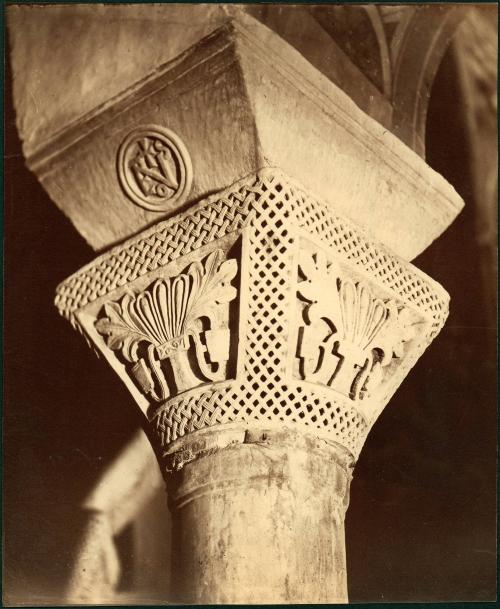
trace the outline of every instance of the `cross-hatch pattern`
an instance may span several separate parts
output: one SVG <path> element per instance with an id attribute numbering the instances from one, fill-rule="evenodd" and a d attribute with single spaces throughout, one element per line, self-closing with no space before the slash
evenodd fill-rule
<path id="1" fill-rule="evenodd" d="M 346 447 L 357 457 L 373 422 L 409 370 L 443 325 L 447 315 L 447 294 L 436 283 L 371 239 L 351 223 L 333 214 L 331 205 L 319 202 L 294 181 L 277 169 L 268 169 L 248 177 L 222 193 L 209 198 L 177 218 L 161 223 L 144 236 L 129 241 L 120 248 L 116 248 L 59 286 L 56 303 L 62 314 L 75 322 L 74 312 L 105 294 L 206 245 L 213 244 L 230 233 L 245 233 L 246 245 L 240 270 L 246 274 L 241 284 L 241 318 L 239 322 L 239 372 L 236 378 L 222 383 L 205 385 L 168 399 L 154 413 L 151 420 L 163 450 L 179 436 L 213 425 L 239 421 L 274 421 L 315 430 Z M 393 293 L 397 299 L 411 307 L 429 321 L 425 331 L 393 374 L 384 393 L 378 396 L 371 416 L 362 413 L 354 401 L 328 387 L 293 379 L 290 362 L 296 348 L 296 322 L 292 314 L 296 300 L 297 255 L 300 230 L 346 266 L 360 271 L 374 283 Z"/>

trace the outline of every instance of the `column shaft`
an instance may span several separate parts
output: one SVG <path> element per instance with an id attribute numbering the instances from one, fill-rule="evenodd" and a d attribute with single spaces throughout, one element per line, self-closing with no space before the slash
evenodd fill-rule
<path id="1" fill-rule="evenodd" d="M 173 523 L 173 550 L 172 583 L 174 601 L 188 603 L 305 603 L 347 602 L 344 526 L 344 518 L 353 461 L 348 452 L 337 444 L 292 430 L 241 427 L 230 431 L 232 439 L 227 446 L 215 447 L 225 435 L 224 428 L 195 433 L 176 443 L 170 456 L 189 455 L 192 461 L 177 464 L 177 469 L 166 476 Z M 188 447 L 196 446 L 195 452 Z"/>

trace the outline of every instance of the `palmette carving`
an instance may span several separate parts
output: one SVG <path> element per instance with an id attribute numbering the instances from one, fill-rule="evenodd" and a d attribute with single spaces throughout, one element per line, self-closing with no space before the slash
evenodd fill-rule
<path id="1" fill-rule="evenodd" d="M 313 254 L 308 251 L 301 251 L 299 267 L 302 278 L 298 285 L 298 297 L 304 304 L 302 312 L 303 323 L 299 326 L 297 352 L 299 363 L 296 374 L 299 378 L 328 386 L 353 400 L 361 400 L 374 393 L 384 378 L 384 370 L 391 364 L 392 360 L 404 356 L 404 344 L 417 336 L 420 323 L 414 319 L 410 310 L 397 304 L 395 300 L 377 298 L 365 282 L 357 281 L 345 276 L 336 263 L 327 261 L 325 254 L 321 250 Z"/>
<path id="2" fill-rule="evenodd" d="M 215 250 L 203 261 L 192 262 L 187 271 L 173 277 L 157 280 L 142 292 L 135 294 L 127 294 L 118 302 L 109 302 L 104 305 L 104 314 L 95 324 L 97 331 L 106 338 L 107 346 L 113 350 L 119 352 L 126 363 L 131 364 L 130 372 L 142 391 L 156 401 L 161 402 L 172 396 L 207 382 L 224 381 L 229 354 L 230 334 L 226 312 L 221 306 L 235 299 L 238 291 L 230 284 L 237 272 L 237 260 L 225 260 L 222 250 Z"/>
<path id="3" fill-rule="evenodd" d="M 348 220 L 336 215 L 331 206 L 316 199 L 295 181 L 278 169 L 266 169 L 199 203 L 178 216 L 162 222 L 107 253 L 59 286 L 57 297 L 58 309 L 86 336 L 115 369 L 150 422 L 161 452 L 181 436 L 206 427 L 235 422 L 271 422 L 312 430 L 335 441 L 357 456 L 370 428 L 398 386 L 443 325 L 447 312 L 447 295 L 434 281 L 372 240 Z M 195 260 L 202 277 L 227 270 L 227 279 L 206 282 L 199 308 L 211 314 L 196 318 L 196 308 L 180 307 L 174 316 L 159 313 L 156 303 L 167 286 L 157 287 L 155 281 L 167 282 L 172 293 L 185 293 L 183 285 L 191 286 L 190 264 Z M 140 329 L 137 352 L 120 339 L 138 332 L 138 325 L 107 332 L 117 320 L 120 327 L 130 308 L 134 313 L 139 305 L 172 324 L 172 332 L 156 334 Z M 218 288 L 220 284 L 237 290 L 236 298 L 215 296 L 209 284 Z M 238 276 L 233 279 L 237 262 L 224 266 L 224 258 L 238 258 Z M 180 330 L 183 320 L 193 329 L 192 333 Z M 131 350 L 132 361 L 128 361 L 121 349 Z M 314 272 L 316 276 L 316 297 L 312 291 Z M 341 363 L 347 380 L 342 384 Z M 327 256 L 322 268 L 318 256 Z M 139 294 L 150 293 L 136 302 Z"/>

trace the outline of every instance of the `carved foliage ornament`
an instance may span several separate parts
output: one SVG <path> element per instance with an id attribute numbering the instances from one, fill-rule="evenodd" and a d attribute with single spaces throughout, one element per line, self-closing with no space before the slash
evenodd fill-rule
<path id="1" fill-rule="evenodd" d="M 222 250 L 215 250 L 202 261 L 193 262 L 186 271 L 174 277 L 157 280 L 142 292 L 135 294 L 127 294 L 118 302 L 110 302 L 104 305 L 104 316 L 95 323 L 96 330 L 106 338 L 107 346 L 120 354 L 124 363 L 133 365 L 129 371 L 143 392 L 157 402 L 163 401 L 174 395 L 208 382 L 220 381 L 226 378 L 230 346 L 230 331 L 228 327 L 228 303 L 236 298 L 237 290 L 230 284 L 237 272 L 237 263 L 235 259 L 225 260 Z"/>
<path id="2" fill-rule="evenodd" d="M 186 198 L 190 192 L 192 180 L 192 168 L 189 153 L 180 138 L 170 130 L 156 125 L 148 125 L 136 129 L 127 136 L 121 145 L 118 154 L 118 177 L 123 190 L 132 201 L 142 207 L 154 211 L 164 211 L 170 209 L 173 203 Z"/>
<path id="3" fill-rule="evenodd" d="M 417 359 L 443 326 L 448 310 L 448 297 L 440 286 L 380 245 L 370 241 L 350 222 L 333 214 L 330 206 L 316 200 L 292 179 L 273 167 L 252 176 L 202 202 L 176 218 L 163 222 L 96 260 L 58 288 L 57 304 L 62 314 L 84 332 L 109 359 L 148 415 L 163 447 L 187 433 L 213 425 L 253 420 L 277 420 L 324 433 L 357 456 L 371 425 Z M 162 299 L 154 290 L 155 280 L 165 281 L 172 288 L 177 275 L 188 275 L 193 261 L 206 282 L 204 292 L 212 317 L 192 320 L 193 333 L 188 336 L 186 369 L 193 373 L 193 391 L 182 391 L 177 387 L 171 359 L 161 347 L 181 332 L 173 331 L 156 336 L 132 316 L 135 310 Z M 207 267 L 228 276 L 214 284 L 237 289 L 223 297 L 208 289 Z M 224 267 L 226 259 L 242 255 L 247 269 L 241 287 L 234 260 Z M 358 368 L 337 354 L 346 352 L 350 342 L 358 345 Z M 366 331 L 358 324 L 354 340 L 349 341 L 349 310 L 355 319 L 365 319 Z M 341 366 L 346 368 L 348 398 L 337 391 Z M 142 340 L 134 348 L 125 344 L 125 339 L 136 332 Z M 220 249 L 215 265 L 208 265 L 209 253 Z M 372 324 L 381 308 L 384 312 L 379 324 Z M 170 395 L 162 404 L 162 385 Z M 297 254 L 302 251 L 302 263 L 293 264 Z M 122 352 L 122 347 L 131 352 L 129 361 Z M 197 314 L 190 303 L 189 307 L 191 319 Z M 383 378 L 377 388 L 377 369 Z M 384 341 L 388 328 L 395 331 Z M 228 382 L 211 382 L 211 376 Z M 143 292 L 151 295 L 136 301 Z M 168 320 L 168 313 L 157 315 Z M 360 374 L 368 377 L 363 383 Z"/>
<path id="4" fill-rule="evenodd" d="M 419 323 L 409 309 L 398 305 L 395 301 L 376 297 L 365 283 L 345 277 L 336 263 L 328 263 L 322 251 L 314 254 L 302 250 L 299 264 L 302 280 L 298 284 L 298 294 L 303 320 L 299 327 L 296 374 L 301 379 L 329 386 L 353 400 L 363 399 L 371 395 L 384 379 L 384 369 L 388 367 L 394 358 L 401 358 L 404 354 L 404 344 L 417 336 Z"/>

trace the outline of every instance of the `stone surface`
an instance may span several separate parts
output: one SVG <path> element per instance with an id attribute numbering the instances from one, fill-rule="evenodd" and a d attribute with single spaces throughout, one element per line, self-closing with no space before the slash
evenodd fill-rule
<path id="1" fill-rule="evenodd" d="M 163 4 L 107 6 L 103 4 L 54 6 L 16 5 L 8 7 L 7 14 L 12 52 L 13 70 L 15 74 L 14 93 L 19 129 L 28 156 L 45 141 L 84 115 L 112 99 L 133 83 L 142 79 L 160 65 L 171 60 L 223 22 L 228 17 L 224 5 L 189 5 Z"/>
<path id="2" fill-rule="evenodd" d="M 337 87 L 277 35 L 249 16 L 240 14 L 184 55 L 149 75 L 144 81 L 77 123 L 27 159 L 53 199 L 95 249 L 102 249 L 135 233 L 185 205 L 229 185 L 241 177 L 267 166 L 278 166 L 301 181 L 306 187 L 362 226 L 404 258 L 412 259 L 446 228 L 462 207 L 462 201 L 450 186 L 387 130 L 366 115 Z M 170 130 L 180 138 L 190 155 L 193 167 L 192 190 L 159 213 L 143 209 L 134 203 L 120 185 L 116 167 L 120 148 L 131 132 L 144 125 L 156 125 Z"/>
<path id="3" fill-rule="evenodd" d="M 387 135 L 283 43 L 252 20 L 241 17 L 131 91 L 29 154 L 29 162 L 42 175 L 48 190 L 80 229 L 106 246 L 153 222 L 149 205 L 167 215 L 216 190 L 216 194 L 166 222 L 155 225 L 97 259 L 59 288 L 57 300 L 60 310 L 116 370 L 151 423 L 151 438 L 160 455 L 175 523 L 175 563 L 172 570 L 178 599 L 187 602 L 335 602 L 346 601 L 343 520 L 351 469 L 372 424 L 418 357 L 439 331 L 447 315 L 447 296 L 440 287 L 396 254 L 414 255 L 450 222 L 461 203 L 450 188 L 394 138 Z M 76 585 L 88 596 L 117 586 L 119 571 L 112 539 L 132 517 L 146 492 L 153 466 L 150 453 L 137 472 L 125 455 L 86 504 L 93 515 L 77 562 Z M 189 164 L 169 121 L 189 133 L 194 157 L 194 189 L 185 194 Z M 379 87 L 388 88 L 384 71 L 375 78 Z M 220 188 L 244 174 L 245 178 L 221 193 Z M 294 40 L 294 21 L 286 33 Z M 244 151 L 237 133 L 246 135 Z M 78 574 L 89 564 L 88 578 Z"/>
<path id="4" fill-rule="evenodd" d="M 156 457 L 145 434 L 140 430 L 117 456 L 104 473 L 96 486 L 80 507 L 86 516 L 86 523 L 77 548 L 70 577 L 64 593 L 64 601 L 71 604 L 105 604 L 116 600 L 116 593 L 122 573 L 122 567 L 116 542 L 117 538 L 123 531 L 149 503 L 161 487 L 161 477 L 158 471 Z M 142 561 L 147 554 L 139 544 L 136 549 L 136 558 Z"/>
<path id="5" fill-rule="evenodd" d="M 205 35 L 237 13 L 248 12 L 272 29 L 296 48 L 325 75 L 347 92 L 363 110 L 390 129 L 391 104 L 337 45 L 306 7 L 270 5 L 189 5 L 163 4 L 159 5 L 71 6 L 10 6 L 7 11 L 11 41 L 13 68 L 16 75 L 15 99 L 18 116 L 18 125 L 27 157 L 64 128 L 109 100 L 166 62 L 174 58 Z"/>
<path id="6" fill-rule="evenodd" d="M 101 257 L 59 286 L 56 301 L 59 309 L 115 369 L 156 431 L 159 450 L 165 449 L 176 438 L 200 428 L 234 421 L 269 420 L 288 422 L 330 437 L 357 456 L 370 428 L 406 374 L 443 325 L 447 315 L 447 294 L 435 282 L 370 238 L 352 222 L 334 213 L 330 206 L 314 198 L 306 189 L 280 170 L 267 169 L 202 202 L 178 218 L 164 222 Z"/>
<path id="7" fill-rule="evenodd" d="M 242 11 L 217 7 L 195 29 L 197 39 L 223 15 L 223 25 L 176 58 L 184 42 L 174 37 L 165 55 L 170 61 L 153 70 L 142 53 L 128 75 L 120 70 L 110 88 L 133 79 L 134 70 L 148 73 L 141 81 L 90 111 L 88 95 L 68 109 L 63 130 L 55 131 L 49 115 L 42 116 L 39 132 L 25 139 L 27 161 L 51 196 L 96 250 L 122 242 L 59 286 L 56 301 L 60 311 L 117 372 L 143 412 L 168 488 L 173 527 L 172 583 L 176 601 L 210 603 L 343 602 L 347 600 L 344 525 L 351 471 L 370 429 L 394 392 L 446 321 L 448 298 L 442 287 L 408 263 L 451 223 L 463 202 L 448 184 L 285 41 Z M 141 468 L 122 486 L 129 462 L 124 458 L 85 506 L 96 516 L 85 538 L 78 569 L 95 553 L 103 559 L 101 588 L 115 588 L 119 577 L 111 539 L 131 518 L 151 482 Z M 388 92 L 391 85 L 386 61 L 372 84 Z M 298 23 L 291 20 L 283 30 L 292 41 Z M 92 581 L 75 577 L 86 595 Z M 98 82 L 90 71 L 83 79 L 94 88 Z M 77 59 L 93 54 L 88 48 Z"/>
<path id="8" fill-rule="evenodd" d="M 350 6 L 320 5 L 186 5 L 165 4 L 161 5 L 89 6 L 10 6 L 7 11 L 16 81 L 15 94 L 19 126 L 27 157 L 67 126 L 93 110 L 183 51 L 200 38 L 235 15 L 246 13 L 253 15 L 298 50 L 307 60 L 347 93 L 361 109 L 388 129 L 398 133 L 403 141 L 423 156 L 427 100 L 436 69 L 460 21 L 468 11 L 461 5 L 419 6 L 398 6 L 368 5 Z"/>
<path id="9" fill-rule="evenodd" d="M 173 523 L 172 593 L 174 602 L 195 603 L 339 603 L 347 601 L 347 583 L 345 557 L 344 516 L 348 502 L 353 463 L 352 456 L 339 446 L 293 430 L 251 426 L 228 427 L 222 426 L 209 431 L 196 432 L 171 445 L 171 455 L 191 453 L 191 460 L 178 466 L 166 477 Z"/>
<path id="10" fill-rule="evenodd" d="M 197 603 L 345 602 L 347 594 L 343 521 L 351 470 L 371 427 L 411 367 L 440 330 L 447 316 L 447 296 L 440 286 L 367 235 L 280 170 L 266 169 L 203 201 L 180 216 L 160 224 L 96 260 L 59 286 L 56 301 L 60 310 L 120 375 L 149 421 L 150 436 L 167 483 L 173 525 L 172 590 L 176 602 Z"/>
<path id="11" fill-rule="evenodd" d="M 385 127 L 391 130 L 392 120 L 392 107 L 389 98 L 380 91 L 372 82 L 369 76 L 360 69 L 359 55 L 355 55 L 350 59 L 346 47 L 344 52 L 339 45 L 337 37 L 329 32 L 316 17 L 318 5 L 283 5 L 261 4 L 259 5 L 245 5 L 245 11 L 256 18 L 285 40 L 316 68 L 341 89 L 369 116 L 373 118 Z M 362 45 L 363 38 L 359 35 L 356 39 L 355 49 Z M 323 7 L 328 11 L 335 11 L 337 7 L 331 5 Z M 377 60 L 371 57 L 371 64 L 378 64 Z M 351 37 L 351 49 L 353 40 Z"/>
<path id="12" fill-rule="evenodd" d="M 474 202 L 477 207 L 477 221 L 474 228 L 478 241 L 481 245 L 480 258 L 482 281 L 488 296 L 486 303 L 488 308 L 489 324 L 495 326 L 497 318 L 498 234 L 498 144 L 497 113 L 498 5 L 481 5 L 471 10 L 455 35 L 452 47 L 453 55 L 456 62 L 465 101 L 465 109 L 467 134 L 471 149 L 471 170 L 474 188 Z"/>
<path id="13" fill-rule="evenodd" d="M 425 144 L 427 111 L 433 81 L 439 66 L 454 34 L 469 10 L 465 4 L 441 4 L 418 6 L 407 20 L 403 19 L 400 23 L 401 31 L 395 33 L 393 52 L 398 54 L 394 66 L 394 74 L 392 86 L 393 108 L 393 132 L 421 156 L 425 156 Z"/>

